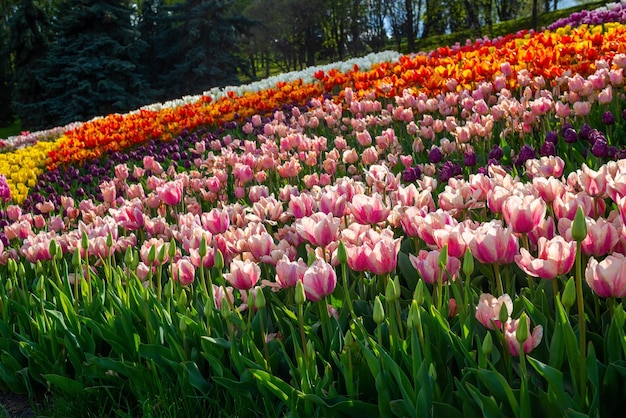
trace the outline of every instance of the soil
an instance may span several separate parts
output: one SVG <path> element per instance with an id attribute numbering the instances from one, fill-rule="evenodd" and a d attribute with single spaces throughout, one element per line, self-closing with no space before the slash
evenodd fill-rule
<path id="1" fill-rule="evenodd" d="M 5 393 L 0 391 L 0 416 L 10 418 L 18 418 L 35 417 L 36 415 L 27 396 L 10 393 Z"/>

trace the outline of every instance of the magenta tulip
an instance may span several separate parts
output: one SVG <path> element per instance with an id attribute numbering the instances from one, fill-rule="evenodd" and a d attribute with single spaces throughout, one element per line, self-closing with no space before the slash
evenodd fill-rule
<path id="1" fill-rule="evenodd" d="M 336 274 L 332 266 L 326 262 L 320 259 L 316 259 L 310 267 L 305 271 L 303 278 L 303 282 L 305 293 L 308 300 L 316 302 L 320 300 L 326 296 L 332 294 L 335 288 L 337 279 Z"/>
<path id="2" fill-rule="evenodd" d="M 549 240 L 540 236 L 538 243 L 538 254 L 537 258 L 533 257 L 526 249 L 522 248 L 521 253 L 515 257 L 516 264 L 529 275 L 546 279 L 553 279 L 560 275 L 568 273 L 573 266 L 576 254 L 576 241 L 567 242 L 562 236 L 557 236 Z"/>
<path id="3" fill-rule="evenodd" d="M 620 253 L 613 253 L 600 262 L 592 257 L 590 258 L 585 271 L 585 277 L 588 284 L 595 293 L 599 296 L 609 298 L 607 297 L 626 298 L 626 257 Z"/>

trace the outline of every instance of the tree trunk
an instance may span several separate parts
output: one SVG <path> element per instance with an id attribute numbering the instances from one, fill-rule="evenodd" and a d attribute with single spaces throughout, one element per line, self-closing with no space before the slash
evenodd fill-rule
<path id="1" fill-rule="evenodd" d="M 406 17 L 406 28 L 407 44 L 407 48 L 409 53 L 414 52 L 415 46 L 414 22 L 413 15 L 413 0 L 405 0 Z"/>

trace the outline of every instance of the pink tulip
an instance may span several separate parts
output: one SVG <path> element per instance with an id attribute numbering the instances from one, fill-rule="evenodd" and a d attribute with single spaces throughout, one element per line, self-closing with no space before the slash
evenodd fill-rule
<path id="1" fill-rule="evenodd" d="M 332 266 L 326 262 L 320 259 L 316 259 L 310 267 L 306 271 L 302 279 L 306 296 L 310 300 L 315 302 L 320 300 L 334 291 L 336 284 L 336 274 Z"/>
<path id="2" fill-rule="evenodd" d="M 590 258 L 585 271 L 585 278 L 588 284 L 595 293 L 599 296 L 607 298 L 611 297 L 622 298 L 626 297 L 626 256 L 619 253 L 613 253 L 600 262 L 593 257 Z"/>
<path id="3" fill-rule="evenodd" d="M 510 319 L 505 323 L 504 330 L 505 339 L 506 341 L 511 355 L 518 358 L 520 354 L 520 344 L 516 336 L 519 323 L 519 319 L 514 320 Z M 529 319 L 527 322 L 528 329 L 527 333 L 528 337 L 523 344 L 523 349 L 526 354 L 530 352 L 540 344 L 543 336 L 543 327 L 539 324 L 533 329 L 531 334 Z"/>
<path id="4" fill-rule="evenodd" d="M 298 219 L 295 223 L 296 230 L 302 237 L 313 245 L 320 247 L 324 247 L 336 240 L 341 221 L 341 219 L 334 217 L 332 213 L 326 214 L 318 212 L 309 216 Z"/>
<path id="5" fill-rule="evenodd" d="M 241 290 L 248 290 L 255 286 L 259 279 L 260 278 L 261 270 L 258 264 L 249 260 L 242 261 L 241 259 L 234 259 L 230 264 L 230 272 L 225 274 L 224 277 L 234 288 Z"/>
<path id="6" fill-rule="evenodd" d="M 195 268 L 189 258 L 184 257 L 173 263 L 173 280 L 178 281 L 181 285 L 186 286 L 193 283 L 195 275 Z"/>
<path id="7" fill-rule="evenodd" d="M 365 225 L 374 225 L 387 220 L 390 210 L 383 201 L 381 196 L 377 194 L 370 196 L 363 194 L 358 194 L 353 197 L 351 202 L 348 205 L 350 212 L 358 223 Z"/>
<path id="8" fill-rule="evenodd" d="M 444 246 L 448 246 L 448 255 L 459 258 L 463 256 L 465 253 L 467 245 L 462 235 L 466 225 L 462 223 L 454 226 L 447 225 L 442 228 L 433 231 L 433 235 L 436 244 L 440 251 Z"/>
<path id="9" fill-rule="evenodd" d="M 519 245 L 517 237 L 514 235 L 511 227 L 503 228 L 500 221 L 494 220 L 479 226 L 475 231 L 467 230 L 464 233 L 464 238 L 468 245 L 473 256 L 482 263 L 487 264 L 497 264 L 501 265 L 513 262 L 514 258 L 519 252 Z"/>
<path id="10" fill-rule="evenodd" d="M 175 205 L 181 202 L 183 194 L 183 190 L 182 183 L 178 181 L 170 181 L 160 186 L 156 189 L 158 197 L 162 201 L 167 205 Z"/>
<path id="11" fill-rule="evenodd" d="M 545 216 L 547 207 L 545 201 L 538 197 L 531 195 L 527 195 L 522 197 L 518 195 L 511 195 L 503 204 L 502 211 L 505 222 L 512 227 L 513 231 L 517 233 L 526 233 L 531 231 L 538 226 Z"/>
<path id="12" fill-rule="evenodd" d="M 225 287 L 214 284 L 213 283 L 213 287 L 212 291 L 214 300 L 215 307 L 219 310 L 221 309 L 223 304 L 226 299 L 226 303 L 231 305 L 235 303 L 234 302 L 233 287 L 227 287 L 225 291 L 224 288 Z"/>
<path id="13" fill-rule="evenodd" d="M 369 271 L 377 275 L 384 275 L 392 272 L 396 269 L 398 253 L 400 249 L 401 239 L 393 239 L 387 235 L 381 235 L 381 237 L 374 245 L 371 252 L 371 256 L 366 258 Z"/>
<path id="14" fill-rule="evenodd" d="M 600 257 L 609 253 L 619 240 L 619 233 L 616 227 L 603 218 L 594 219 L 586 216 L 585 220 L 587 225 L 587 235 L 581 243 L 581 249 L 582 253 L 588 256 Z M 573 221 L 566 218 L 561 218 L 558 223 L 558 229 L 560 234 L 569 241 L 572 241 L 571 230 Z"/>
<path id="15" fill-rule="evenodd" d="M 310 194 L 304 193 L 298 196 L 291 195 L 289 200 L 288 207 L 293 216 L 297 219 L 312 215 L 316 206 L 316 202 Z"/>
<path id="16" fill-rule="evenodd" d="M 308 268 L 307 264 L 300 258 L 298 261 L 291 261 L 285 254 L 281 259 L 276 262 L 276 281 L 280 286 L 282 288 L 290 288 L 296 286 L 297 281 L 302 281 L 305 273 Z"/>
<path id="17" fill-rule="evenodd" d="M 607 168 L 605 164 L 596 172 L 583 163 L 582 167 L 578 174 L 578 180 L 580 185 L 585 192 L 591 196 L 596 197 L 605 197 L 607 193 Z"/>
<path id="18" fill-rule="evenodd" d="M 249 249 L 253 256 L 256 261 L 262 261 L 265 257 L 270 256 L 271 252 L 277 247 L 271 235 L 266 232 L 261 232 L 263 233 L 250 235 L 248 239 L 248 245 Z"/>
<path id="19" fill-rule="evenodd" d="M 480 295 L 475 315 L 476 319 L 485 327 L 492 330 L 495 328 L 502 329 L 503 324 L 500 320 L 500 311 L 503 305 L 506 307 L 509 319 L 513 309 L 513 304 L 509 294 L 504 294 L 497 298 L 487 292 Z"/>
<path id="20" fill-rule="evenodd" d="M 562 236 L 557 235 L 550 240 L 540 237 L 538 243 L 538 254 L 537 258 L 531 256 L 529 252 L 523 248 L 520 250 L 521 254 L 514 257 L 516 264 L 529 275 L 546 279 L 553 279 L 560 275 L 568 273 L 571 269 L 574 263 L 576 254 L 576 241 L 567 242 Z"/>
<path id="21" fill-rule="evenodd" d="M 439 258 L 440 252 L 436 250 L 429 251 L 421 250 L 416 258 L 413 254 L 409 254 L 409 259 L 414 268 L 419 272 L 422 278 L 426 283 L 431 284 L 438 283 L 440 278 L 441 272 L 439 264 Z M 455 280 L 461 266 L 461 263 L 459 259 L 455 257 L 449 256 L 445 268 L 442 278 L 442 283 L 447 284 L 450 280 Z"/>
<path id="22" fill-rule="evenodd" d="M 205 228 L 214 235 L 223 233 L 227 230 L 230 224 L 230 218 L 228 212 L 224 210 L 213 208 L 210 212 L 201 214 L 201 222 L 204 228 Z"/>
<path id="23" fill-rule="evenodd" d="M 122 227 L 129 230 L 137 230 L 143 227 L 145 222 L 144 219 L 144 215 L 141 208 L 137 206 L 124 205 L 124 206 L 118 209 L 112 208 L 109 209 L 109 212 L 115 221 Z"/>
<path id="24" fill-rule="evenodd" d="M 565 186 L 563 182 L 553 177 L 546 178 L 544 177 L 534 177 L 532 181 L 533 187 L 536 192 L 546 203 L 550 203 L 554 201 L 557 196 L 561 196 L 565 191 Z"/>

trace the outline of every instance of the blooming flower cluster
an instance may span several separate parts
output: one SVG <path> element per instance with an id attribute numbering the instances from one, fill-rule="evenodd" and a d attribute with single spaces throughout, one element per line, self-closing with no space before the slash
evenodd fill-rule
<path id="1" fill-rule="evenodd" d="M 256 88 L 235 88 L 143 108 L 125 115 L 111 115 L 74 126 L 55 141 L 40 141 L 32 146 L 0 154 L 1 203 L 14 203 L 1 212 L 0 264 L 14 258 L 34 264 L 60 257 L 88 259 L 97 273 L 110 258 L 135 260 L 125 266 L 148 286 L 163 273 L 181 286 L 192 286 L 207 269 L 223 270 L 223 282 L 210 288 L 217 308 L 224 302 L 240 311 L 250 308 L 249 299 L 265 288 L 285 293 L 301 286 L 308 301 L 323 303 L 336 289 L 340 264 L 363 284 L 390 283 L 396 274 L 408 284 L 413 276 L 434 287 L 452 287 L 465 272 L 462 265 L 471 258 L 493 273 L 498 292 L 480 297 L 475 316 L 487 328 L 501 330 L 513 355 L 531 351 L 542 341 L 542 327 L 538 324 L 523 342 L 517 338 L 519 319 L 514 319 L 511 299 L 516 284 L 501 285 L 502 269 L 532 286 L 539 279 L 551 280 L 558 291 L 559 280 L 571 272 L 576 257 L 586 256 L 586 282 L 600 297 L 624 297 L 622 273 L 626 248 L 626 155 L 624 148 L 624 70 L 626 66 L 626 29 L 622 24 L 608 22 L 601 26 L 585 26 L 554 31 L 528 32 L 439 49 L 428 54 L 375 56 L 378 61 L 315 69 L 288 81 L 259 83 Z M 588 235 L 574 239 L 573 222 L 580 207 Z M 455 299 L 449 312 L 467 309 Z M 509 315 L 499 315 L 503 305 Z"/>

